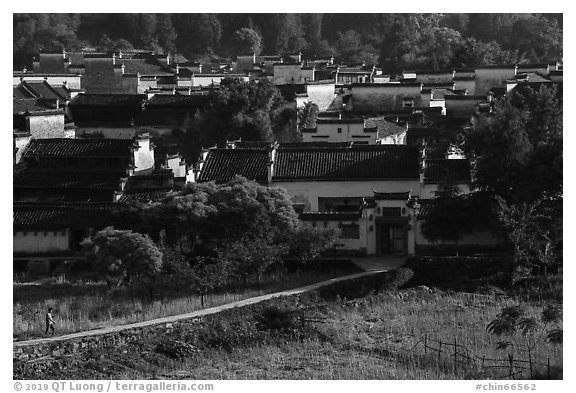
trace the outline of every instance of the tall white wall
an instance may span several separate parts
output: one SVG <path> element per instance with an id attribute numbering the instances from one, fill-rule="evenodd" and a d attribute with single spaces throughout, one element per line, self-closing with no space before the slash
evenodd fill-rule
<path id="1" fill-rule="evenodd" d="M 69 249 L 69 238 L 68 231 L 64 230 L 65 231 L 15 231 L 13 235 L 13 253 L 27 253 L 29 254 L 45 252 L 66 251 Z"/>

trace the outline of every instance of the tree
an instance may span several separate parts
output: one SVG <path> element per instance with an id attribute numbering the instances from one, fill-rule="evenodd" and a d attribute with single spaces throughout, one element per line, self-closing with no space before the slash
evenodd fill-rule
<path id="1" fill-rule="evenodd" d="M 322 43 L 322 24 L 323 14 L 302 14 L 302 21 L 304 33 L 304 37 L 307 43 L 306 52 L 307 55 L 312 57 L 322 55 L 323 50 Z"/>
<path id="2" fill-rule="evenodd" d="M 532 15 L 527 18 L 520 18 L 513 23 L 510 37 L 508 45 L 509 47 L 517 50 L 525 56 L 529 61 L 534 62 L 546 61 L 550 59 L 558 59 L 562 57 L 563 53 L 563 32 L 557 21 L 546 18 L 540 15 Z"/>
<path id="3" fill-rule="evenodd" d="M 476 187 L 500 196 L 508 201 L 534 201 L 542 197 L 545 193 L 560 195 L 562 191 L 562 106 L 555 88 L 540 87 L 537 91 L 528 86 L 517 88 L 510 94 L 494 103 L 493 115 L 480 118 L 465 136 L 465 148 L 468 154 L 476 157 Z"/>
<path id="4" fill-rule="evenodd" d="M 156 31 L 158 44 L 163 48 L 165 53 L 172 53 L 176 50 L 175 41 L 178 36 L 172 22 L 171 14 L 157 14 L 156 19 L 157 17 Z"/>
<path id="5" fill-rule="evenodd" d="M 163 200 L 154 204 L 131 207 L 126 213 L 118 215 L 118 221 L 145 231 L 166 247 L 179 250 L 193 270 L 196 265 L 217 262 L 224 263 L 229 274 L 236 277 L 261 277 L 264 272 L 278 264 L 282 258 L 289 257 L 307 261 L 316 257 L 335 240 L 338 234 L 328 230 L 311 230 L 300 222 L 286 190 L 275 187 L 266 187 L 240 177 L 236 177 L 227 183 L 218 185 L 212 182 L 202 183 L 188 183 L 181 191 L 172 193 Z"/>
<path id="6" fill-rule="evenodd" d="M 175 42 L 179 52 L 183 53 L 187 57 L 192 57 L 201 55 L 212 54 L 219 48 L 222 31 L 222 26 L 216 14 L 173 14 L 172 19 L 177 36 Z"/>
<path id="7" fill-rule="evenodd" d="M 553 304 L 548 304 L 543 309 L 539 318 L 529 315 L 524 307 L 519 305 L 504 307 L 494 320 L 487 325 L 486 330 L 491 334 L 500 337 L 504 336 L 510 339 L 497 341 L 496 349 L 506 349 L 514 346 L 515 343 L 510 340 L 515 338 L 526 348 L 529 363 L 530 377 L 534 379 L 533 355 L 534 351 L 542 342 L 547 341 L 554 344 L 562 344 L 563 329 L 561 324 L 562 322 L 562 308 Z M 517 339 L 518 333 L 520 333 L 521 339 Z M 513 355 L 511 353 L 508 355 L 511 360 Z"/>
<path id="8" fill-rule="evenodd" d="M 439 185 L 427 214 L 424 218 L 421 228 L 422 232 L 427 239 L 433 242 L 442 241 L 447 241 L 455 243 L 456 253 L 457 257 L 459 253 L 459 242 L 463 238 L 464 234 L 471 233 L 474 228 L 475 223 L 466 203 L 465 196 L 461 195 L 461 191 L 458 186 L 448 179 Z"/>
<path id="9" fill-rule="evenodd" d="M 246 53 L 251 53 L 260 54 L 262 47 L 262 38 L 258 32 L 250 28 L 244 27 L 234 32 L 233 39 L 234 47 L 237 54 Z"/>
<path id="10" fill-rule="evenodd" d="M 288 257 L 297 260 L 301 263 L 306 263 L 321 256 L 323 252 L 334 245 L 340 235 L 339 230 L 334 228 L 322 228 L 303 225 L 294 232 L 289 242 Z"/>
<path id="11" fill-rule="evenodd" d="M 217 259 L 227 266 L 228 270 L 233 277 L 241 279 L 245 286 L 249 278 L 255 278 L 260 286 L 264 274 L 282 263 L 282 258 L 286 253 L 286 244 L 272 244 L 265 238 L 257 237 L 255 238 L 246 238 L 229 243 L 222 244 L 216 248 Z"/>
<path id="12" fill-rule="evenodd" d="M 513 249 L 512 260 L 513 264 L 512 279 L 513 283 L 532 274 L 533 268 L 546 268 L 556 263 L 556 252 L 560 235 L 554 233 L 556 221 L 554 217 L 554 208 L 543 199 L 532 202 L 525 202 L 513 204 L 509 204 L 502 197 L 497 197 L 498 207 L 498 218 L 507 240 Z"/>
<path id="13" fill-rule="evenodd" d="M 522 56 L 516 50 L 502 49 L 501 45 L 495 41 L 483 42 L 472 37 L 466 39 L 458 49 L 457 47 L 455 54 L 454 65 L 460 67 L 474 67 L 478 65 L 486 65 L 511 64 L 519 62 L 523 60 Z"/>
<path id="14" fill-rule="evenodd" d="M 93 269 L 101 274 L 111 286 L 131 285 L 136 281 L 143 283 L 152 291 L 155 276 L 160 272 L 162 265 L 162 253 L 148 236 L 128 230 L 118 230 L 108 226 L 82 242 L 83 251 L 87 258 L 92 263 Z"/>
<path id="15" fill-rule="evenodd" d="M 360 63 L 364 62 L 367 64 L 377 64 L 377 55 L 375 49 L 370 45 L 363 44 L 361 38 L 357 32 L 353 30 L 349 30 L 344 33 L 339 33 L 337 41 L 334 44 L 335 54 L 345 63 Z"/>
<path id="16" fill-rule="evenodd" d="M 274 139 L 274 135 L 282 130 L 290 119 L 281 116 L 282 112 L 286 106 L 286 102 L 276 87 L 270 82 L 263 79 L 256 82 L 247 82 L 237 79 L 225 79 L 221 84 L 221 88 L 211 94 L 209 106 L 197 114 L 195 119 L 196 127 L 200 132 L 201 143 L 205 146 L 216 144 L 223 147 L 227 140 L 238 139 L 253 141 L 270 141 Z"/>
<path id="17" fill-rule="evenodd" d="M 252 15 L 255 25 L 260 31 L 263 38 L 264 48 L 265 53 L 272 54 L 282 54 L 286 52 L 297 52 L 306 46 L 306 42 L 303 37 L 303 28 L 300 16 L 296 14 L 283 14 L 269 13 L 267 14 L 256 14 Z"/>

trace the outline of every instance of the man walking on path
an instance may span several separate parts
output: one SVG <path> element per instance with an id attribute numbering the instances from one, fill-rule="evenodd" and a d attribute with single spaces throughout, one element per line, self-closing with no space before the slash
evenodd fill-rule
<path id="1" fill-rule="evenodd" d="M 53 317 L 52 316 L 52 309 L 50 306 L 46 315 L 46 329 L 45 334 L 48 334 L 49 330 L 51 331 L 52 335 L 54 335 L 55 330 Z"/>

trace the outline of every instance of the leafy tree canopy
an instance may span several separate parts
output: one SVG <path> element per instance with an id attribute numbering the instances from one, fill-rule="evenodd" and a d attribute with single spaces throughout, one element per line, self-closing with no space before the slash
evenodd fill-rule
<path id="1" fill-rule="evenodd" d="M 254 82 L 247 82 L 237 79 L 227 79 L 222 81 L 220 89 L 212 93 L 208 107 L 197 114 L 196 119 L 196 126 L 200 133 L 201 142 L 205 146 L 219 145 L 224 146 L 227 140 L 238 139 L 257 141 L 269 141 L 281 138 L 275 138 L 276 134 L 280 134 L 287 126 L 291 117 L 281 116 L 286 108 L 286 102 L 276 87 L 270 82 L 264 79 Z"/>
<path id="2" fill-rule="evenodd" d="M 562 191 L 562 106 L 556 88 L 548 88 L 543 86 L 538 89 L 527 87 L 518 88 L 504 98 L 497 101 L 494 107 L 494 116 L 480 118 L 473 128 L 467 133 L 465 145 L 468 152 L 476 156 L 476 187 L 489 191 L 510 201 L 534 201 L 546 194 L 560 195 Z"/>
<path id="3" fill-rule="evenodd" d="M 144 281 L 151 279 L 162 269 L 162 253 L 148 236 L 128 230 L 118 230 L 108 226 L 82 242 L 83 251 L 95 270 L 104 276 L 109 283 L 117 286 L 125 284 L 131 284 L 133 280 Z"/>

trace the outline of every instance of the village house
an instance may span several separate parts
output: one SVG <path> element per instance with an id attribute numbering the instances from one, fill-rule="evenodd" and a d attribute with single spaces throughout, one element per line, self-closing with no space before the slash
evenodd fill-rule
<path id="1" fill-rule="evenodd" d="M 108 214 L 120 205 L 116 203 L 108 202 L 79 202 L 75 203 L 53 202 L 13 202 L 13 272 L 29 272 L 39 274 L 48 274 L 73 261 L 82 260 L 80 253 L 82 240 L 109 223 Z"/>
<path id="2" fill-rule="evenodd" d="M 141 135 L 133 139 L 74 139 L 60 138 L 32 140 L 21 156 L 25 169 L 14 178 L 14 200 L 25 201 L 113 201 L 115 192 L 123 190 L 126 180 L 129 176 L 151 173 L 154 169 L 154 147 L 148 135 Z"/>
<path id="3" fill-rule="evenodd" d="M 312 102 L 318 106 L 319 111 L 326 111 L 331 109 L 334 107 L 334 103 L 336 96 L 335 87 L 335 83 L 331 80 L 310 82 L 304 83 L 305 89 L 305 93 L 295 95 L 297 109 L 303 109 L 308 102 Z"/>
<path id="4" fill-rule="evenodd" d="M 176 153 L 167 155 L 157 168 L 153 145 L 148 134 L 141 134 L 132 139 L 68 139 L 64 138 L 32 139 L 22 155 L 21 168 L 15 173 L 13 182 L 14 214 L 14 248 L 15 260 L 25 264 L 37 256 L 53 258 L 56 262 L 80 257 L 77 253 L 80 241 L 94 231 L 104 226 L 107 212 L 124 203 L 146 203 L 162 199 L 169 192 L 183 187 L 186 182 L 193 180 L 192 173 L 182 156 Z M 94 214 L 99 219 L 90 219 Z"/>
<path id="5" fill-rule="evenodd" d="M 303 220 L 313 225 L 334 226 L 342 230 L 338 251 L 366 255 L 378 255 L 390 252 L 400 252 L 413 255 L 416 249 L 416 217 L 414 208 L 409 204 L 416 198 L 430 199 L 440 183 L 447 175 L 459 184 L 463 192 L 470 192 L 470 167 L 467 159 L 432 158 L 427 162 L 424 150 L 418 146 L 394 145 L 361 146 L 312 142 L 315 146 L 305 147 L 306 143 L 296 146 L 265 144 L 253 145 L 248 148 L 212 149 L 204 151 L 196 171 L 196 181 L 226 182 L 238 174 L 265 185 L 279 186 L 287 190 Z"/>
<path id="6" fill-rule="evenodd" d="M 492 87 L 502 86 L 507 79 L 513 79 L 517 72 L 519 66 L 515 65 L 495 65 L 477 66 L 475 69 L 475 87 L 474 94 L 479 95 L 486 95 Z"/>
<path id="7" fill-rule="evenodd" d="M 356 67 L 338 66 L 334 73 L 334 80 L 337 85 L 345 85 L 363 83 L 374 83 L 374 77 L 376 74 L 376 66 L 368 67 L 364 66 L 360 67 Z M 381 69 L 380 72 L 381 75 Z"/>
<path id="8" fill-rule="evenodd" d="M 104 138 L 125 139 L 130 139 L 134 137 L 136 133 L 134 123 L 136 118 L 143 110 L 147 96 L 143 94 L 79 94 L 68 104 L 68 108 L 70 116 L 78 128 L 77 132 L 79 136 L 99 136 Z"/>
<path id="9" fill-rule="evenodd" d="M 444 95 L 447 116 L 453 119 L 469 119 L 478 108 L 483 105 L 489 108 L 491 99 L 491 97 L 486 95 Z"/>
<path id="10" fill-rule="evenodd" d="M 364 118 L 344 118 L 341 116 L 337 118 L 316 118 L 316 127 L 313 129 L 301 129 L 303 141 L 307 142 L 323 140 L 329 142 L 352 142 L 356 144 L 375 144 L 377 136 L 377 128 L 365 128 L 364 122 Z"/>
<path id="11" fill-rule="evenodd" d="M 73 86 L 69 83 L 70 87 L 82 88 L 88 93 L 114 93 L 137 94 L 142 93 L 149 88 L 154 88 L 161 84 L 163 78 L 173 79 L 176 74 L 168 67 L 172 64 L 170 56 L 157 55 L 153 52 L 141 51 L 108 53 L 94 52 L 68 52 L 64 51 L 60 53 L 40 53 L 37 61 L 34 61 L 33 68 L 35 74 L 57 74 L 62 75 L 71 74 L 80 75 L 81 86 Z"/>
<path id="12" fill-rule="evenodd" d="M 407 82 L 405 83 L 360 83 L 352 84 L 350 88 L 351 96 L 350 102 L 346 108 L 347 111 L 351 111 L 355 113 L 363 113 L 372 114 L 379 113 L 383 110 L 395 110 L 404 108 L 417 107 L 421 106 L 421 97 L 422 83 L 418 82 Z"/>
<path id="13" fill-rule="evenodd" d="M 52 87 L 46 81 L 36 82 L 23 82 L 13 87 L 13 124 L 14 164 L 19 163 L 23 152 L 31 139 L 56 138 L 71 138 L 75 136 L 76 128 L 67 116 L 65 107 L 70 98 L 70 92 L 64 87 Z"/>

